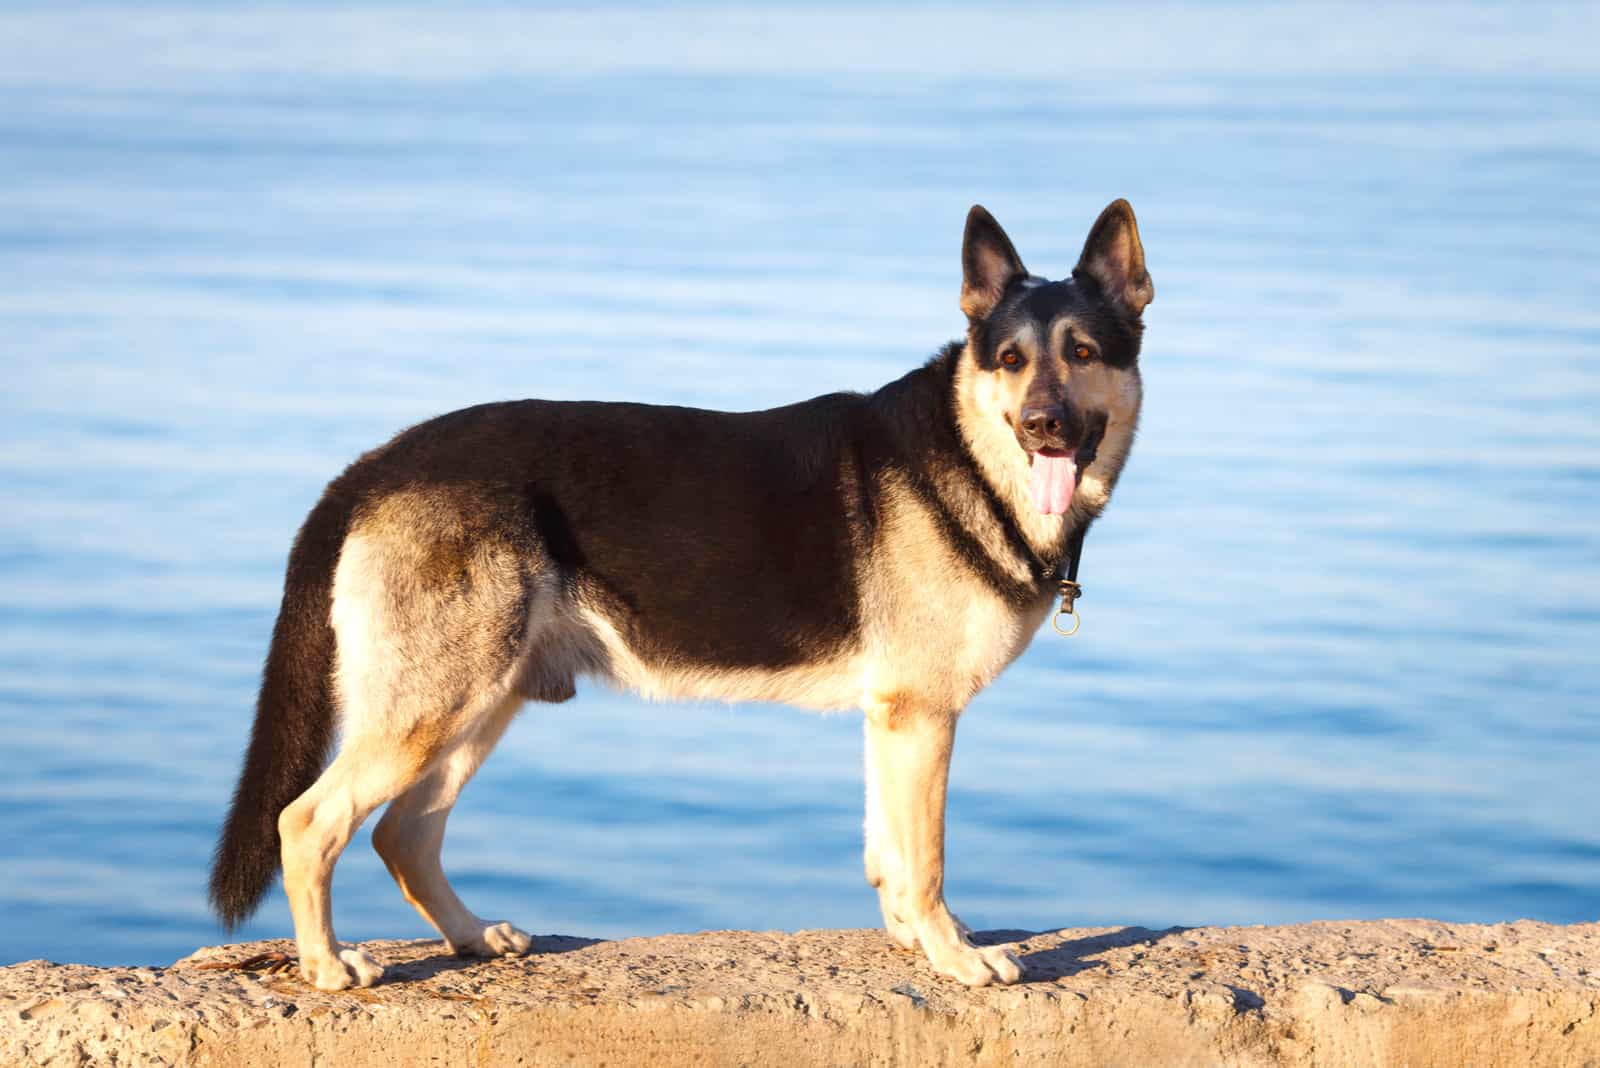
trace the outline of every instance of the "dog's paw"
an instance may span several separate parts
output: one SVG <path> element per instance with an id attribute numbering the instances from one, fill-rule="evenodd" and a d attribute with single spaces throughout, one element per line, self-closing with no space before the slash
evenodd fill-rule
<path id="1" fill-rule="evenodd" d="M 319 990 L 332 992 L 355 987 L 371 987 L 381 978 L 384 969 L 366 952 L 357 948 L 338 949 L 336 954 L 302 954 L 300 968 L 302 977 Z"/>
<path id="2" fill-rule="evenodd" d="M 500 956 L 518 956 L 528 954 L 532 945 L 531 936 L 507 922 L 498 922 L 486 925 L 477 935 L 465 942 L 453 945 L 452 949 L 459 956 L 491 957 Z"/>
<path id="3" fill-rule="evenodd" d="M 1020 981 L 1024 973 L 1022 964 L 1013 952 L 1002 946 L 990 946 L 977 948 L 1000 985 L 1010 985 Z"/>
<path id="4" fill-rule="evenodd" d="M 974 947 L 963 943 L 943 951 L 936 956 L 929 954 L 929 962 L 936 971 L 967 986 L 980 987 L 995 984 L 1011 986 L 1022 978 L 1022 968 L 1017 958 L 1003 947 Z"/>
<path id="5" fill-rule="evenodd" d="M 918 947 L 918 940 L 914 930 L 910 925 L 891 912 L 886 910 L 883 915 L 886 934 L 901 948 L 908 951 L 915 951 Z"/>

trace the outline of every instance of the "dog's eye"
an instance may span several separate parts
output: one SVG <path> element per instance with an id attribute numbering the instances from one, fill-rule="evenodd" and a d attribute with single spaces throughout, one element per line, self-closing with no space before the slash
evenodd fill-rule
<path id="1" fill-rule="evenodd" d="M 1008 349 L 1000 354 L 999 360 L 1004 367 L 1013 368 L 1018 367 L 1022 361 L 1020 355 L 1014 350 Z"/>
<path id="2" fill-rule="evenodd" d="M 1073 353 L 1076 358 L 1083 360 L 1089 359 L 1093 354 L 1091 349 L 1087 345 L 1079 344 L 1073 348 Z"/>

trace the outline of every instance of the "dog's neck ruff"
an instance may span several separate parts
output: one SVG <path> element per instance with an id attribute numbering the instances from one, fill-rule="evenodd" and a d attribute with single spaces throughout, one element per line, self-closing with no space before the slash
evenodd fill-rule
<path id="1" fill-rule="evenodd" d="M 1069 534 L 1092 518 L 1081 493 L 1075 492 L 1086 472 L 1078 470 L 1070 458 L 1062 458 L 1064 466 L 1036 472 L 1034 461 L 1020 448 L 1013 433 L 995 411 L 986 410 L 984 393 L 971 352 L 964 347 L 949 354 L 955 364 L 951 380 L 951 405 L 958 435 L 974 466 L 1034 555 L 1046 564 L 1046 577 L 1053 575 L 1065 557 Z"/>
<path id="2" fill-rule="evenodd" d="M 1052 627 L 1065 637 L 1075 634 L 1082 622 L 1074 607 L 1083 590 L 1077 580 L 1085 535 L 1095 515 L 1093 503 L 1075 492 L 1086 471 L 1080 471 L 1073 457 L 1030 456 L 1016 445 L 1015 438 L 991 412 L 983 412 L 970 351 L 953 347 L 946 355 L 956 362 L 951 377 L 951 406 L 958 434 L 976 472 L 993 495 L 992 499 L 1024 541 L 1038 573 L 1056 585 L 1062 603 L 1052 618 Z M 1073 620 L 1069 628 L 1062 619 Z"/>
<path id="3" fill-rule="evenodd" d="M 1017 606 L 1039 606 L 1048 599 L 1065 564 L 1068 536 L 1079 518 L 1075 513 L 1083 495 L 1062 515 L 1043 515 L 1033 506 L 1027 457 L 1011 435 L 985 437 L 981 431 L 991 420 L 972 418 L 961 378 L 963 343 L 952 342 L 927 364 L 877 391 L 871 399 L 878 425 L 894 443 L 892 467 L 927 510 L 959 557 L 1000 597 Z"/>

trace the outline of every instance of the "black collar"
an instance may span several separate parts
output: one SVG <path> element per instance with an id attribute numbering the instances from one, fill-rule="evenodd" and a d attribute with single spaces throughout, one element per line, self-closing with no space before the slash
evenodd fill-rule
<path id="1" fill-rule="evenodd" d="M 1087 521 L 1071 536 L 1064 561 L 1065 575 L 1058 568 L 1057 575 L 1062 603 L 1052 618 L 1052 627 L 1062 636 L 1071 636 L 1076 633 L 1082 622 L 1075 609 L 1075 602 L 1082 593 L 1082 588 L 1077 579 L 1084 541 L 1088 527 Z M 1060 621 L 1063 615 L 1071 617 L 1073 621 L 1070 629 L 1063 627 Z"/>

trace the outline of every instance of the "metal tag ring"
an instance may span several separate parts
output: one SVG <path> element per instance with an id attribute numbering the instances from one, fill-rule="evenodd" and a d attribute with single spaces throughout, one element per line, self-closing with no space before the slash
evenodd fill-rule
<path id="1" fill-rule="evenodd" d="M 1053 629 L 1059 634 L 1065 637 L 1070 637 L 1076 634 L 1081 624 L 1081 618 L 1074 608 L 1061 608 L 1055 613 L 1051 621 Z M 1064 629 L 1059 621 L 1064 614 L 1072 617 L 1073 622 L 1070 629 Z"/>

